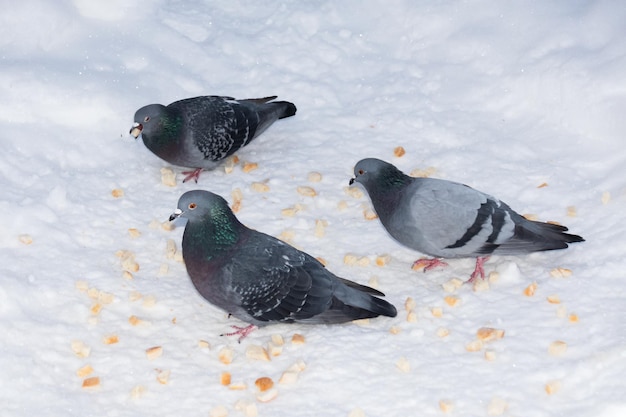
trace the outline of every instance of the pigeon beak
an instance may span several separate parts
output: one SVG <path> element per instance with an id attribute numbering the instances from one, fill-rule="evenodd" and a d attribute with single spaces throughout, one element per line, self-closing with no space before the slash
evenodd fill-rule
<path id="1" fill-rule="evenodd" d="M 141 133 L 144 126 L 139 123 L 135 122 L 132 127 L 129 133 L 130 133 L 136 140 Z"/>
<path id="2" fill-rule="evenodd" d="M 353 185 L 356 180 L 356 178 L 352 178 L 349 180 L 349 184 L 350 186 Z"/>
<path id="3" fill-rule="evenodd" d="M 183 214 L 183 211 L 180 209 L 176 209 L 173 214 L 169 217 L 169 221 L 171 222 L 175 220 Z"/>

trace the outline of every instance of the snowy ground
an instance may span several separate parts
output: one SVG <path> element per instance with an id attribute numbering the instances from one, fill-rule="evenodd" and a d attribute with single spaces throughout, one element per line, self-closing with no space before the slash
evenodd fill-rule
<path id="1" fill-rule="evenodd" d="M 209 415 L 310 416 L 507 415 L 620 416 L 626 413 L 625 203 L 626 199 L 626 4 L 612 1 L 412 2 L 171 1 L 145 2 L 31 1 L 12 4 L 0 16 L 0 129 L 1 157 L 0 282 L 0 400 L 3 416 L 100 416 Z M 194 290 L 181 263 L 165 249 L 170 238 L 179 246 L 183 228 L 167 231 L 161 225 L 175 208 L 180 193 L 198 187 L 217 192 L 231 201 L 233 189 L 244 193 L 239 217 L 246 225 L 289 240 L 296 246 L 325 259 L 330 270 L 351 280 L 378 286 L 400 310 L 397 319 L 377 318 L 368 323 L 313 327 L 281 325 L 260 329 L 241 343 L 218 335 L 237 322 L 206 303 Z M 493 257 L 486 268 L 500 277 L 482 292 L 467 286 L 447 292 L 452 278 L 467 279 L 474 261 L 456 259 L 448 268 L 425 273 L 410 270 L 411 262 L 420 256 L 389 239 L 377 220 L 367 221 L 362 212 L 370 206 L 367 196 L 355 197 L 345 192 L 355 162 L 369 156 L 388 160 L 406 172 L 418 169 L 440 178 L 461 181 L 498 197 L 520 212 L 560 222 L 588 240 L 563 251 L 520 257 Z M 297 116 L 278 122 L 238 155 L 241 161 L 230 174 L 221 167 L 201 176 L 199 184 L 162 185 L 160 168 L 169 167 L 127 134 L 137 107 L 205 94 L 222 94 L 242 98 L 276 95 L 299 106 Z M 251 345 L 268 347 L 273 335 L 285 339 L 281 354 L 263 362 L 245 356 Z M 269 403 L 257 400 L 256 378 L 271 377 L 278 395 Z M 477 347 L 472 344 L 481 326 L 505 330 L 504 337 Z M 291 384 L 278 382 L 284 372 L 297 363 L 306 365 Z M 218 360 L 224 347 L 235 352 L 231 365 Z M 310 198 L 296 192 L 299 186 L 312 186 L 318 194 Z M 316 237 L 315 220 L 326 220 L 325 235 Z M 550 276 L 555 267 L 572 270 L 568 278 Z M 264 181 L 270 191 L 259 194 L 250 186 Z M 145 349 L 159 346 L 162 356 L 150 359 Z M 300 204 L 302 209 L 291 218 L 282 210 Z M 134 255 L 134 263 L 116 256 L 123 249 Z M 323 174 L 320 183 L 307 179 L 311 170 Z M 222 373 L 231 373 L 231 387 L 220 384 Z M 256 162 L 259 168 L 246 174 L 243 162 Z M 291 344 L 295 333 L 305 336 L 305 344 Z M 416 302 L 409 315 L 404 306 L 408 296 Z M 356 255 L 357 265 L 345 264 L 345 254 Z M 381 267 L 374 261 L 387 254 L 390 262 Z M 407 151 L 401 158 L 393 155 L 398 145 Z M 450 307 L 444 297 L 456 297 L 458 304 Z M 534 281 L 534 296 L 523 294 Z"/>

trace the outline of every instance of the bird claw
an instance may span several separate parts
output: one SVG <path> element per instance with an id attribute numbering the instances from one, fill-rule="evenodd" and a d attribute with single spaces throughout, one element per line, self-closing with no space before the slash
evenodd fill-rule
<path id="1" fill-rule="evenodd" d="M 182 174 L 186 176 L 185 177 L 182 182 L 184 183 L 191 179 L 194 179 L 195 183 L 197 183 L 199 178 L 200 173 L 203 171 L 203 168 L 198 168 L 192 171 L 183 171 Z"/>
<path id="2" fill-rule="evenodd" d="M 476 258 L 476 262 L 475 269 L 471 275 L 469 280 L 465 282 L 472 285 L 480 275 L 480 278 L 484 280 L 485 276 L 484 267 L 484 263 L 491 257 L 487 256 L 484 256 L 486 257 L 480 257 Z"/>
<path id="3" fill-rule="evenodd" d="M 444 267 L 448 266 L 448 264 L 436 258 L 429 259 L 427 258 L 423 258 L 415 261 L 412 266 L 412 270 L 422 270 L 426 272 L 439 266 Z"/>
<path id="4" fill-rule="evenodd" d="M 220 334 L 220 336 L 239 336 L 238 340 L 238 344 L 239 343 L 253 331 L 257 328 L 255 325 L 251 324 L 249 325 L 244 327 L 233 325 L 231 327 L 237 330 L 227 333 Z"/>

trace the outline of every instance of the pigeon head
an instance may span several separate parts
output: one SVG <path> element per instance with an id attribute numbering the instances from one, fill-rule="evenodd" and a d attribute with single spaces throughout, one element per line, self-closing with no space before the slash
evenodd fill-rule
<path id="1" fill-rule="evenodd" d="M 368 192 L 390 190 L 403 186 L 410 182 L 411 178 L 406 175 L 391 164 L 381 160 L 373 158 L 368 158 L 362 160 L 357 163 L 354 169 L 354 173 L 355 177 L 350 180 L 350 185 L 356 182 L 362 184 Z"/>
<path id="2" fill-rule="evenodd" d="M 177 208 L 174 213 L 170 216 L 170 222 L 179 217 L 185 218 L 191 222 L 202 221 L 208 218 L 218 218 L 223 217 L 230 218 L 234 218 L 234 215 L 229 207 L 227 202 L 220 196 L 205 190 L 193 190 L 185 193 L 181 196 L 178 202 Z"/>
<path id="3" fill-rule="evenodd" d="M 159 131 L 161 123 L 161 117 L 165 112 L 165 106 L 158 104 L 152 104 L 143 107 L 135 112 L 133 125 L 129 133 L 137 139 L 140 134 L 148 136 Z"/>

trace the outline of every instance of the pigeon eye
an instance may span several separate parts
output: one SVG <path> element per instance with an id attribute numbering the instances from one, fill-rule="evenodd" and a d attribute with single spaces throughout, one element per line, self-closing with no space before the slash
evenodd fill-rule
<path id="1" fill-rule="evenodd" d="M 358 170 L 358 175 L 362 175 L 366 172 L 362 169 Z"/>
<path id="2" fill-rule="evenodd" d="M 144 123 L 148 122 L 150 119 L 149 115 L 148 117 L 147 115 L 144 119 Z"/>
<path id="3" fill-rule="evenodd" d="M 188 206 L 188 207 L 190 210 L 194 210 L 197 206 L 196 203 L 190 203 Z"/>

